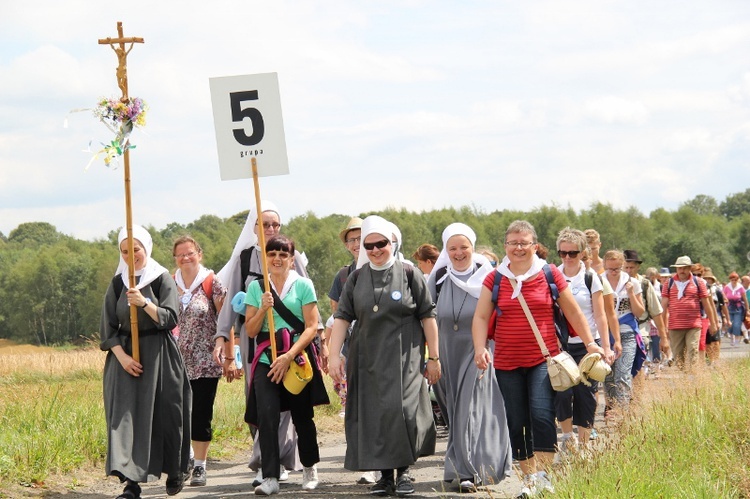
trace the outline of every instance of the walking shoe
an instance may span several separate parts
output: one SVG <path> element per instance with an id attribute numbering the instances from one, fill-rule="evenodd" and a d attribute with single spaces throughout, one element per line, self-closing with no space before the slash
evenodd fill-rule
<path id="1" fill-rule="evenodd" d="M 477 488 L 473 480 L 470 479 L 460 480 L 459 487 L 459 492 L 466 493 L 472 493 L 477 492 Z"/>
<path id="2" fill-rule="evenodd" d="M 184 484 L 187 479 L 189 475 L 186 473 L 181 472 L 175 477 L 167 478 L 166 483 L 166 493 L 171 496 L 177 494 L 183 490 Z"/>
<path id="3" fill-rule="evenodd" d="M 204 466 L 197 466 L 193 468 L 192 477 L 190 482 L 190 486 L 205 486 L 207 481 L 206 472 Z"/>
<path id="4" fill-rule="evenodd" d="M 537 488 L 536 483 L 537 475 L 524 475 L 523 480 L 523 485 L 520 491 L 515 497 L 515 499 L 531 499 L 537 495 Z"/>
<path id="5" fill-rule="evenodd" d="M 372 471 L 368 471 L 362 474 L 362 475 L 357 482 L 359 484 L 374 484 L 377 480 L 376 476 L 376 472 Z"/>
<path id="6" fill-rule="evenodd" d="M 390 477 L 386 476 L 382 476 L 370 489 L 370 494 L 373 495 L 380 496 L 393 495 L 395 491 L 395 486 L 394 481 L 392 475 Z"/>
<path id="7" fill-rule="evenodd" d="M 317 487 L 319 482 L 316 466 L 314 465 L 310 467 L 303 467 L 303 473 L 302 486 L 303 490 L 313 490 Z"/>
<path id="8" fill-rule="evenodd" d="M 598 437 L 598 433 L 596 429 L 594 428 L 592 428 L 590 433 L 589 440 L 596 440 Z"/>
<path id="9" fill-rule="evenodd" d="M 259 468 L 257 472 L 256 476 L 252 483 L 252 486 L 255 487 L 259 486 L 263 481 L 262 470 L 262 468 Z"/>
<path id="10" fill-rule="evenodd" d="M 570 455 L 578 450 L 578 437 L 573 433 L 568 434 L 563 434 L 558 450 L 560 454 L 566 455 Z"/>
<path id="11" fill-rule="evenodd" d="M 255 487 L 254 491 L 255 495 L 260 495 L 267 496 L 279 493 L 279 487 L 278 480 L 274 477 L 270 477 L 263 480 L 259 486 Z"/>
<path id="12" fill-rule="evenodd" d="M 406 496 L 414 493 L 415 491 L 411 478 L 407 470 L 404 472 L 397 475 L 396 483 L 395 494 L 400 497 Z"/>
<path id="13" fill-rule="evenodd" d="M 289 476 L 289 471 L 282 465 L 281 464 L 280 471 L 280 475 L 278 480 L 279 482 L 286 481 L 288 480 Z"/>
<path id="14" fill-rule="evenodd" d="M 536 487 L 538 492 L 553 494 L 554 492 L 554 488 L 551 482 L 550 478 L 545 471 L 540 471 L 536 473 Z"/>

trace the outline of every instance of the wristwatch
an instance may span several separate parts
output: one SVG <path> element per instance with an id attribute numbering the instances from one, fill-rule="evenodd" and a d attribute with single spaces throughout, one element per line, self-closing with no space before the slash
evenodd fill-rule
<path id="1" fill-rule="evenodd" d="M 145 309 L 148 305 L 148 304 L 152 303 L 152 300 L 149 298 L 145 298 L 145 302 L 143 306 L 140 308 L 144 308 Z"/>

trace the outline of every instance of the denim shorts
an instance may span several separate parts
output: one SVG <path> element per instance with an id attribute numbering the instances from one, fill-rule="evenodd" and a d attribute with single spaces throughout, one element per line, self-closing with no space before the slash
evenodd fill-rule
<path id="1" fill-rule="evenodd" d="M 550 383 L 546 361 L 536 366 L 528 368 L 519 368 L 509 371 L 495 370 L 496 376 L 504 400 L 514 460 L 525 460 L 534 456 L 534 452 L 556 452 L 557 432 L 555 417 L 555 393 Z"/>

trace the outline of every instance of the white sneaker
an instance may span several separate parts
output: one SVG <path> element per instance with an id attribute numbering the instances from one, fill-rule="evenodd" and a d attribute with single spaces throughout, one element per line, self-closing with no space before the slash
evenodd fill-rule
<path id="1" fill-rule="evenodd" d="M 523 486 L 519 492 L 515 497 L 515 499 L 531 499 L 537 495 L 537 488 L 536 484 L 537 476 L 536 474 L 532 475 L 524 475 L 523 480 Z"/>
<path id="2" fill-rule="evenodd" d="M 279 493 L 279 486 L 278 481 L 275 477 L 271 477 L 263 480 L 261 484 L 254 489 L 255 495 L 260 495 L 267 496 Z"/>
<path id="3" fill-rule="evenodd" d="M 551 482 L 550 478 L 545 471 L 540 471 L 536 473 L 536 485 L 537 491 L 553 494 L 554 492 L 554 488 Z"/>
<path id="4" fill-rule="evenodd" d="M 313 490 L 317 488 L 319 482 L 318 477 L 317 470 L 315 465 L 309 467 L 303 467 L 302 490 Z"/>
<path id="5" fill-rule="evenodd" d="M 281 482 L 283 481 L 287 481 L 289 477 L 289 473 L 283 465 L 280 468 L 280 476 L 278 480 Z"/>
<path id="6" fill-rule="evenodd" d="M 578 436 L 574 433 L 570 434 L 563 434 L 559 447 L 558 452 L 564 455 L 570 455 L 577 451 L 579 446 Z"/>
<path id="7" fill-rule="evenodd" d="M 376 472 L 372 471 L 368 471 L 362 474 L 362 475 L 357 482 L 359 484 L 374 484 L 377 480 L 380 477 L 376 477 Z"/>
<path id="8" fill-rule="evenodd" d="M 253 488 L 254 487 L 258 487 L 263 481 L 262 470 L 263 469 L 259 467 L 255 478 L 252 483 Z"/>

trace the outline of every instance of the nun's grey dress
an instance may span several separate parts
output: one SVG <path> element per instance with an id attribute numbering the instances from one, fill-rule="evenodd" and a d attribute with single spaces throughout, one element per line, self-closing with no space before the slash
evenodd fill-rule
<path id="1" fill-rule="evenodd" d="M 127 354 L 132 355 L 130 316 L 125 287 L 118 295 L 112 283 L 121 276 L 115 276 L 107 291 L 104 302 L 101 326 L 101 349 L 108 352 L 103 373 L 103 390 L 108 442 L 105 473 L 139 482 L 159 479 L 161 472 L 172 478 L 188 470 L 190 447 L 190 423 L 191 389 L 182 358 L 171 331 L 176 326 L 178 305 L 177 290 L 174 280 L 169 273 L 165 273 L 140 290 L 143 296 L 151 299 L 158 308 L 158 322 L 154 322 L 144 310 L 138 310 L 139 343 L 140 361 L 144 372 L 138 377 L 133 377 L 125 371 L 110 348 L 120 344 Z"/>
<path id="2" fill-rule="evenodd" d="M 477 484 L 492 484 L 510 476 L 512 461 L 511 449 L 504 402 L 491 365 L 482 378 L 474 362 L 474 349 L 471 332 L 472 321 L 478 300 L 459 287 L 448 277 L 443 281 L 437 301 L 437 316 L 442 377 L 433 388 L 441 410 L 445 411 L 449 425 L 449 430 L 444 469 L 444 480 L 470 480 Z M 429 278 L 428 287 L 434 299 L 436 295 L 436 268 Z M 470 275 L 456 276 L 465 281 Z"/>
<path id="3" fill-rule="evenodd" d="M 349 470 L 382 470 L 410 466 L 420 456 L 434 454 L 436 434 L 426 382 L 423 376 L 424 366 L 425 338 L 420 319 L 434 316 L 434 307 L 421 272 L 412 268 L 411 287 L 403 264 L 397 260 L 389 270 L 375 271 L 366 265 L 351 275 L 345 284 L 335 317 L 351 322 L 356 321 L 352 330 L 346 367 L 348 396 L 346 404 L 345 427 L 347 446 L 344 466 Z"/>

